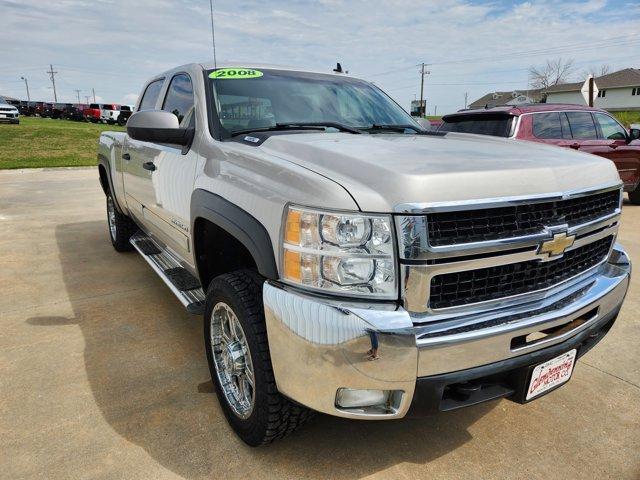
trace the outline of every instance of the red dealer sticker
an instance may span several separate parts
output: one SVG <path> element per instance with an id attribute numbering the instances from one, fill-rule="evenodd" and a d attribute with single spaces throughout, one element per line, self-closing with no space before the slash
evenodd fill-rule
<path id="1" fill-rule="evenodd" d="M 570 379 L 574 367 L 577 350 L 574 349 L 535 367 L 533 371 L 526 397 L 526 401 L 538 396 L 545 392 L 566 382 Z"/>

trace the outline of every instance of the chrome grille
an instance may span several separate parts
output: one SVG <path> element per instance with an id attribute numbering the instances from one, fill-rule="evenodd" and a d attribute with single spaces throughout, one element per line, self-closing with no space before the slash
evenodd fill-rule
<path id="1" fill-rule="evenodd" d="M 527 235 L 539 231 L 546 226 L 565 224 L 572 226 L 582 224 L 612 213 L 619 207 L 620 195 L 618 189 L 585 197 L 484 209 L 450 212 L 433 213 L 427 215 L 427 222 L 430 244 L 435 246 L 492 240 Z"/>
<path id="2" fill-rule="evenodd" d="M 616 185 L 593 190 L 551 195 L 545 198 L 491 199 L 485 202 L 420 205 L 424 213 L 420 214 L 418 207 L 407 211 L 405 203 L 402 211 L 412 213 L 396 216 L 396 224 L 398 232 L 405 307 L 411 312 L 431 316 L 428 320 L 492 309 L 499 305 L 518 303 L 540 297 L 548 290 L 559 291 L 590 275 L 586 273 L 605 261 L 615 241 L 621 209 L 622 189 Z M 558 239 L 563 239 L 559 251 L 555 250 Z"/>
<path id="3" fill-rule="evenodd" d="M 542 262 L 535 260 L 438 275 L 431 279 L 430 292 L 430 306 L 434 309 L 448 308 L 472 303 L 483 302 L 509 296 L 513 296 L 548 288 L 575 276 L 593 267 L 603 261 L 608 254 L 612 243 L 611 235 L 568 252 L 562 258 L 548 262 Z"/>

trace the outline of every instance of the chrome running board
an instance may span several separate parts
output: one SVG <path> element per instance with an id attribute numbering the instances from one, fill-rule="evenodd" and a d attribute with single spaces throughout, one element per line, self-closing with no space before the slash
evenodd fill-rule
<path id="1" fill-rule="evenodd" d="M 130 238 L 130 242 L 134 247 L 186 308 L 189 313 L 196 314 L 204 314 L 205 294 L 198 280 L 186 270 L 170 252 L 160 247 L 153 239 L 142 232 L 143 231 L 139 231 Z"/>

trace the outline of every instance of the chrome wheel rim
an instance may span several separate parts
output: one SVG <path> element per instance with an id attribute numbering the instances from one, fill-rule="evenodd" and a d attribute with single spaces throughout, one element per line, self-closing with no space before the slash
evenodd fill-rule
<path id="1" fill-rule="evenodd" d="M 115 210 L 114 203 L 112 197 L 108 195 L 107 200 L 107 215 L 110 234 L 112 239 L 115 240 L 116 236 L 116 229 Z"/>
<path id="2" fill-rule="evenodd" d="M 223 302 L 219 302 L 214 306 L 210 320 L 210 336 L 213 358 L 217 376 L 224 396 L 227 402 L 237 416 L 243 419 L 250 417 L 255 403 L 255 387 L 254 371 L 248 343 L 240 322 L 230 306 Z"/>

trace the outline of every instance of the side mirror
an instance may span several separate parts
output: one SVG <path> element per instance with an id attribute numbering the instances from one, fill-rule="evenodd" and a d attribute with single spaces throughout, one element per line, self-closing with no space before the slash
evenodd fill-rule
<path id="1" fill-rule="evenodd" d="M 191 144 L 194 134 L 194 128 L 180 128 L 178 119 L 176 115 L 170 112 L 159 110 L 151 110 L 147 111 L 140 111 L 131 115 L 127 123 L 127 133 L 132 139 L 149 142 L 171 144 L 183 146 L 187 146 Z"/>
<path id="2" fill-rule="evenodd" d="M 630 129 L 629 136 L 631 141 L 635 140 L 640 139 L 640 126 L 635 126 L 635 125 Z"/>

